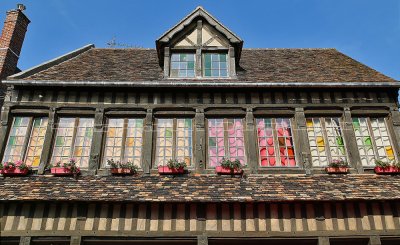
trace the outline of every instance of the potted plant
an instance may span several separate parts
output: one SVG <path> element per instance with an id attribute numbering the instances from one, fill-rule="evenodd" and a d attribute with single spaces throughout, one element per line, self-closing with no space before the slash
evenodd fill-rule
<path id="1" fill-rule="evenodd" d="M 132 175 L 137 173 L 138 169 L 138 167 L 131 162 L 128 161 L 127 163 L 122 163 L 118 161 L 113 161 L 115 160 L 111 159 L 106 161 L 110 167 L 110 170 L 113 175 Z"/>
<path id="2" fill-rule="evenodd" d="M 57 162 L 55 165 L 51 165 L 50 168 L 51 173 L 55 176 L 69 176 L 73 175 L 75 176 L 79 174 L 80 173 L 80 169 L 77 165 L 76 167 L 76 160 L 73 158 L 71 158 L 67 163 L 63 163 L 62 165 L 61 161 Z"/>
<path id="3" fill-rule="evenodd" d="M 376 166 L 374 169 L 375 173 L 378 174 L 396 174 L 400 173 L 400 163 L 391 163 L 380 160 L 375 160 L 375 164 Z"/>
<path id="4" fill-rule="evenodd" d="M 341 159 L 334 159 L 336 160 L 332 160 L 328 166 L 328 167 L 325 168 L 325 171 L 330 174 L 340 173 L 344 174 L 348 173 L 349 169 L 349 166 L 347 162 Z"/>
<path id="5" fill-rule="evenodd" d="M 187 166 L 185 162 L 184 161 L 180 162 L 177 160 L 170 159 L 167 163 L 167 165 L 165 166 L 158 166 L 158 173 L 161 174 L 183 174 Z"/>
<path id="6" fill-rule="evenodd" d="M 6 162 L 2 164 L 0 164 L 0 172 L 5 176 L 26 176 L 31 171 L 31 167 L 26 165 L 25 163 L 21 161 L 18 161 L 14 163 L 12 162 Z"/>
<path id="7" fill-rule="evenodd" d="M 239 175 L 243 174 L 243 167 L 244 167 L 238 159 L 234 160 L 234 161 L 224 158 L 223 158 L 220 164 L 220 166 L 217 166 L 215 169 L 216 173 L 222 175 Z"/>

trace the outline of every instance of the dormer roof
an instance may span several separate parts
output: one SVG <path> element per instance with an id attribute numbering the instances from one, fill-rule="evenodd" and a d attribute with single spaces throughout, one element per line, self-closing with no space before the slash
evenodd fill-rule
<path id="1" fill-rule="evenodd" d="M 230 46 L 231 46 L 235 49 L 235 53 L 236 63 L 238 63 L 240 59 L 241 52 L 243 45 L 243 40 L 237 35 L 226 27 L 202 7 L 198 6 L 195 10 L 185 17 L 174 26 L 159 37 L 156 41 L 156 45 L 157 53 L 160 65 L 163 65 L 164 47 L 170 46 L 175 38 L 179 38 L 183 33 L 191 31 L 196 25 L 197 21 L 201 20 L 212 27 L 219 35 L 228 40 Z"/>

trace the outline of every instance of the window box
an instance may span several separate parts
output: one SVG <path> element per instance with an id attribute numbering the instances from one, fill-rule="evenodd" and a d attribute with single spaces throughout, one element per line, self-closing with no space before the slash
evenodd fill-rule
<path id="1" fill-rule="evenodd" d="M 22 169 L 22 170 L 18 168 L 10 168 L 12 169 L 8 168 L 10 169 L 4 169 L 0 171 L 4 176 L 24 176 L 28 175 L 29 171 L 29 169 Z"/>
<path id="2" fill-rule="evenodd" d="M 167 166 L 159 166 L 158 168 L 158 172 L 160 175 L 165 174 L 183 174 L 184 172 L 184 167 L 178 168 L 170 168 Z"/>
<path id="3" fill-rule="evenodd" d="M 74 175 L 74 173 L 70 168 L 62 167 L 54 167 L 49 170 L 51 170 L 51 174 L 55 176 L 69 176 Z"/>
<path id="4" fill-rule="evenodd" d="M 347 174 L 349 170 L 349 168 L 348 167 L 326 167 L 325 170 L 328 174 Z"/>
<path id="5" fill-rule="evenodd" d="M 116 175 L 132 175 L 136 173 L 137 172 L 133 170 L 128 168 L 112 168 L 110 169 L 111 173 L 111 174 Z"/>
<path id="6" fill-rule="evenodd" d="M 374 170 L 376 174 L 400 174 L 400 169 L 396 167 L 392 166 L 387 166 L 389 167 L 375 167 Z"/>
<path id="7" fill-rule="evenodd" d="M 218 165 L 215 169 L 215 171 L 217 174 L 224 175 L 242 175 L 243 173 L 243 169 L 233 169 L 225 167 L 219 166 Z"/>

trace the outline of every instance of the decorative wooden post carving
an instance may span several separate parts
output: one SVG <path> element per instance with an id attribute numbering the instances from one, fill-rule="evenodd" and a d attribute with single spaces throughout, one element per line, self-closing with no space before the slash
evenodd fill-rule
<path id="1" fill-rule="evenodd" d="M 93 175 L 96 174 L 97 170 L 98 169 L 101 162 L 100 157 L 102 145 L 102 141 L 104 129 L 103 121 L 104 115 L 104 109 L 102 108 L 97 108 L 95 114 L 94 125 L 94 129 L 92 141 L 91 151 L 89 164 L 88 173 L 89 175 Z"/>
<path id="2" fill-rule="evenodd" d="M 143 172 L 146 174 L 150 174 L 150 170 L 152 166 L 152 159 L 153 139 L 153 110 L 151 109 L 147 109 L 146 118 L 145 117 L 144 128 L 143 139 L 142 164 Z"/>
<path id="3" fill-rule="evenodd" d="M 8 106 L 4 106 L 1 108 L 0 127 L 0 150 L 1 154 L 0 155 L 3 156 L 7 139 L 6 140 L 6 136 L 8 131 L 9 124 L 10 126 L 9 119 L 10 107 Z"/>
<path id="4" fill-rule="evenodd" d="M 247 164 L 249 168 L 251 173 L 255 173 L 256 172 L 258 167 L 257 156 L 257 147 L 256 143 L 257 141 L 257 137 L 255 133 L 254 117 L 252 108 L 247 108 L 246 113 L 245 136 L 247 140 L 246 145 L 247 145 L 246 150 L 247 148 Z"/>
<path id="5" fill-rule="evenodd" d="M 206 149 L 206 144 L 205 121 L 204 110 L 202 109 L 196 109 L 195 122 L 195 129 L 194 156 L 194 160 L 196 171 L 196 173 L 200 173 L 204 172 L 206 165 L 205 153 Z"/>
<path id="6" fill-rule="evenodd" d="M 307 174 L 311 174 L 312 163 L 311 158 L 311 154 L 306 125 L 306 119 L 304 111 L 304 108 L 296 108 L 295 111 L 295 122 L 296 130 L 295 134 L 298 136 L 294 138 L 298 153 L 299 151 L 300 153 L 300 157 L 297 162 L 299 162 L 305 170 Z"/>
<path id="7" fill-rule="evenodd" d="M 344 109 L 344 124 L 342 128 L 343 134 L 345 141 L 346 145 L 346 149 L 350 166 L 356 168 L 358 173 L 363 173 L 363 167 L 361 162 L 359 153 L 356 140 L 356 137 L 353 129 L 351 113 L 350 108 L 346 107 Z"/>
<path id="8" fill-rule="evenodd" d="M 38 169 L 38 174 L 43 174 L 47 165 L 49 164 L 51 149 L 51 145 L 55 130 L 54 131 L 55 125 L 55 120 L 56 120 L 55 116 L 56 108 L 50 108 L 48 118 L 48 123 L 45 136 L 45 140 L 42 151 L 40 163 Z"/>

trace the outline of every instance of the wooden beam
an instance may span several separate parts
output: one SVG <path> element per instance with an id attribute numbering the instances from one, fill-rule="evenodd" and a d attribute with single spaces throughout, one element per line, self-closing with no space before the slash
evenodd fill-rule
<path id="1" fill-rule="evenodd" d="M 195 122 L 195 132 L 194 153 L 194 162 L 196 170 L 196 173 L 203 173 L 205 169 L 206 165 L 206 160 L 205 156 L 206 148 L 206 138 L 205 123 L 205 119 L 204 110 L 202 109 L 196 109 Z"/>
<path id="2" fill-rule="evenodd" d="M 22 236 L 20 239 L 19 245 L 29 245 L 31 241 L 31 237 Z"/>
<path id="3" fill-rule="evenodd" d="M 70 245 L 80 245 L 81 243 L 81 236 L 72 236 L 70 240 Z"/>
<path id="4" fill-rule="evenodd" d="M 92 175 L 96 174 L 97 171 L 101 163 L 101 158 L 102 140 L 104 133 L 103 118 L 104 120 L 104 109 L 98 108 L 95 113 L 94 126 L 94 131 L 93 133 L 91 149 L 90 158 L 88 169 L 88 174 Z"/>
<path id="5" fill-rule="evenodd" d="M 329 237 L 318 237 L 318 245 L 330 245 Z"/>
<path id="6" fill-rule="evenodd" d="M 51 149 L 54 135 L 55 131 L 54 129 L 55 121 L 55 108 L 50 108 L 48 116 L 48 123 L 45 136 L 45 140 L 43 145 L 42 152 L 39 165 L 38 168 L 38 174 L 43 174 L 48 163 L 49 162 Z"/>
<path id="7" fill-rule="evenodd" d="M 246 146 L 247 164 L 249 168 L 251 173 L 255 173 L 258 167 L 257 148 L 256 141 L 257 143 L 257 136 L 255 132 L 254 117 L 252 108 L 247 108 L 245 120 L 246 124 L 245 125 L 245 144 Z"/>
<path id="8" fill-rule="evenodd" d="M 342 130 L 345 142 L 345 148 L 347 153 L 350 166 L 356 168 L 358 173 L 362 173 L 364 172 L 360 157 L 355 134 L 353 128 L 352 117 L 350 109 L 351 108 L 345 107 L 343 116 L 344 120 L 344 124 L 342 128 Z"/>
<path id="9" fill-rule="evenodd" d="M 312 163 L 310 147 L 308 137 L 306 125 L 306 119 L 304 111 L 304 108 L 295 108 L 295 125 L 294 139 L 297 149 L 296 151 L 300 153 L 300 158 L 297 158 L 297 162 L 299 166 L 304 168 L 307 174 L 311 174 Z"/>
<path id="10" fill-rule="evenodd" d="M 368 245 L 381 245 L 381 241 L 379 236 L 370 236 Z"/>
<path id="11" fill-rule="evenodd" d="M 152 162 L 153 136 L 153 111 L 152 109 L 148 109 L 146 114 L 145 123 L 144 121 L 143 141 L 142 160 L 142 164 L 143 172 L 146 174 L 150 174 L 150 170 L 152 166 Z"/>
<path id="12" fill-rule="evenodd" d="M 199 235 L 197 238 L 197 244 L 200 245 L 208 245 L 208 237 L 205 235 Z"/>

